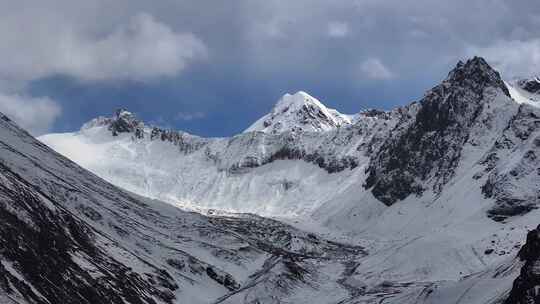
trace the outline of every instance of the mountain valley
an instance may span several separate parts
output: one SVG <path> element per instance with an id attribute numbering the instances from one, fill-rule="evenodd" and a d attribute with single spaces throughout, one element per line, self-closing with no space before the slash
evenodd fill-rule
<path id="1" fill-rule="evenodd" d="M 443 81 L 417 101 L 390 111 L 367 109 L 353 115 L 342 114 L 304 92 L 284 95 L 270 112 L 240 134 L 227 138 L 206 138 L 148 124 L 126 109 L 117 110 L 112 117 L 99 117 L 87 122 L 78 132 L 47 134 L 36 139 L 4 115 L 0 116 L 0 303 L 414 303 L 540 303 L 539 245 L 540 203 L 540 87 L 538 78 L 506 82 L 483 58 L 475 57 L 457 64 Z"/>

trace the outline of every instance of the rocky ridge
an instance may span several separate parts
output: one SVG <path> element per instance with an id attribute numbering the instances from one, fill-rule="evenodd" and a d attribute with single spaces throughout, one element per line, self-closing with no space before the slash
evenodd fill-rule
<path id="1" fill-rule="evenodd" d="M 427 190 L 437 196 L 454 177 L 458 168 L 477 164 L 488 165 L 485 169 L 475 175 L 474 179 L 489 175 L 482 190 L 486 197 L 498 197 L 497 204 L 488 214 L 495 220 L 529 211 L 538 204 L 535 192 L 526 195 L 514 190 L 516 184 L 505 182 L 510 179 L 497 167 L 505 166 L 504 158 L 497 154 L 502 147 L 500 142 L 513 142 L 513 149 L 531 144 L 531 150 L 524 160 L 528 158 L 531 168 L 536 163 L 535 141 L 509 132 L 518 128 L 526 128 L 534 139 L 538 127 L 535 107 L 527 104 L 521 106 L 512 100 L 511 92 L 498 73 L 482 58 L 476 57 L 464 62 L 459 62 L 443 82 L 427 92 L 421 100 L 388 112 L 372 110 L 361 112 L 351 121 L 336 119 L 331 112 L 317 100 L 303 92 L 292 95 L 285 95 L 268 115 L 262 118 L 245 132 L 230 138 L 201 138 L 184 132 L 148 126 L 125 110 L 120 110 L 111 118 L 97 118 L 82 128 L 105 126 L 113 136 L 124 133 L 131 134 L 134 141 L 157 141 L 173 143 L 190 161 L 204 162 L 229 175 L 243 175 L 254 169 L 282 160 L 299 160 L 316 165 L 329 173 L 337 173 L 366 166 L 366 178 L 361 184 L 380 201 L 387 205 L 391 205 L 412 195 L 420 196 Z M 465 165 L 463 150 L 479 154 Z M 527 174 L 528 185 L 537 185 L 537 175 Z M 304 122 L 296 120 L 298 113 L 305 113 L 310 118 Z M 497 194 L 490 190 L 494 183 L 498 183 Z M 305 112 L 307 104 L 318 110 Z M 509 202 L 519 207 L 502 207 Z M 296 128 L 304 125 L 306 121 L 310 128 Z M 287 127 L 275 129 L 270 124 Z M 266 119 L 273 122 L 264 127 Z M 511 192 L 522 198 L 511 197 Z M 516 126 L 517 122 L 528 126 Z M 510 150 L 505 156 L 513 155 Z"/>

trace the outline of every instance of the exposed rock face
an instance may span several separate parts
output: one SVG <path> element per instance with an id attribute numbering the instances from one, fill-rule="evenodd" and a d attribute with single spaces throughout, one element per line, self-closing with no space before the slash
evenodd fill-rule
<path id="1" fill-rule="evenodd" d="M 168 304 L 174 298 L 173 291 L 178 288 L 166 271 L 160 272 L 160 278 L 168 284 L 161 291 L 158 286 L 154 286 L 139 274 L 112 258 L 95 245 L 96 236 L 94 230 L 68 212 L 59 208 L 54 212 L 43 205 L 43 195 L 37 192 L 21 178 L 7 167 L 0 164 L 0 218 L 2 229 L 0 229 L 0 257 L 9 261 L 4 263 L 22 275 L 24 279 L 7 270 L 4 265 L 0 263 L 0 288 L 9 293 L 18 293 L 29 302 L 36 303 L 153 303 L 150 293 Z M 75 253 L 99 269 L 106 270 L 106 278 L 95 277 L 75 262 L 73 255 Z"/>
<path id="2" fill-rule="evenodd" d="M 134 132 L 138 138 L 140 136 L 143 125 L 141 121 L 137 120 L 133 114 L 123 109 L 116 110 L 115 116 L 109 127 L 114 137 L 118 135 L 118 133 Z"/>
<path id="3" fill-rule="evenodd" d="M 540 303 L 540 226 L 526 234 L 527 236 L 526 244 L 523 245 L 518 255 L 519 259 L 524 262 L 519 277 L 515 280 L 509 296 L 504 303 L 507 304 L 535 304 Z"/>
<path id="4" fill-rule="evenodd" d="M 144 123 L 140 120 L 132 113 L 124 109 L 117 109 L 114 113 L 112 117 L 99 117 L 92 120 L 83 125 L 82 129 L 89 129 L 94 127 L 103 126 L 107 126 L 111 132 L 113 136 L 117 136 L 121 133 L 134 133 L 136 137 L 141 138 L 144 134 L 141 133 L 144 128 Z"/>
<path id="5" fill-rule="evenodd" d="M 417 113 L 413 118 L 402 121 L 385 142 L 378 153 L 372 159 L 368 170 L 369 174 L 365 184 L 366 189 L 373 187 L 373 194 L 385 204 L 390 205 L 405 198 L 411 194 L 421 194 L 425 189 L 426 181 L 431 181 L 434 192 L 439 192 L 446 183 L 453 177 L 455 168 L 458 166 L 462 149 L 469 139 L 470 128 L 476 123 L 480 114 L 493 96 L 499 93 L 509 97 L 509 93 L 499 74 L 494 70 L 481 58 L 476 57 L 464 63 L 460 62 L 449 74 L 446 80 L 428 92 L 424 98 L 420 101 Z"/>
<path id="6" fill-rule="evenodd" d="M 145 126 L 144 122 L 138 118 L 135 114 L 124 109 L 118 109 L 113 115 L 112 117 L 99 117 L 94 119 L 83 125 L 82 130 L 98 127 L 106 127 L 110 131 L 112 136 L 118 136 L 119 134 L 126 133 L 132 134 L 134 140 L 141 140 L 146 138 L 150 140 L 159 140 L 172 143 L 177 146 L 182 153 L 191 153 L 200 149 L 205 146 L 208 140 L 195 136 L 189 134 L 185 132 L 161 128 L 155 126 L 149 127 Z"/>

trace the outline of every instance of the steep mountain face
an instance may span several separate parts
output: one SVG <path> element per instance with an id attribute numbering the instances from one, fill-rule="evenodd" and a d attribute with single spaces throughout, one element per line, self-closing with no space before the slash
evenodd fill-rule
<path id="1" fill-rule="evenodd" d="M 512 289 L 504 304 L 533 304 L 540 303 L 540 270 L 539 266 L 540 260 L 540 226 L 528 233 L 526 243 L 519 252 L 518 257 L 524 263 L 519 276 L 514 282 Z"/>
<path id="2" fill-rule="evenodd" d="M 329 109 L 318 100 L 304 92 L 300 91 L 292 95 L 286 93 L 277 103 L 270 113 L 264 116 L 243 132 L 248 132 L 259 131 L 273 134 L 277 134 L 286 131 L 312 131 L 326 131 L 351 124 L 355 117 L 342 114 L 333 109 Z"/>
<path id="3" fill-rule="evenodd" d="M 260 302 L 268 303 L 287 301 L 290 297 L 302 299 L 294 303 L 311 303 L 314 298 L 339 300 L 349 295 L 348 289 L 327 273 L 327 269 L 335 269 L 338 273 L 341 264 L 366 255 L 362 248 L 328 241 L 312 233 L 307 233 L 276 221 L 247 215 L 230 218 L 221 216 L 207 217 L 183 211 L 172 206 L 140 197 L 115 187 L 76 165 L 33 138 L 0 113 L 0 303 L 209 303 L 213 301 L 224 303 L 227 297 L 241 297 L 236 303 Z M 280 292 L 268 294 L 267 287 L 280 286 Z"/>
<path id="4" fill-rule="evenodd" d="M 488 128 L 492 127 L 482 113 L 494 110 L 489 107 L 496 107 L 498 111 L 513 103 L 505 85 L 497 72 L 492 69 L 482 58 L 477 57 L 464 63 L 460 62 L 442 83 L 429 91 L 419 103 L 417 113 L 414 118 L 400 123 L 370 162 L 369 173 L 365 186 L 369 188 L 373 187 L 373 195 L 386 204 L 390 205 L 412 194 L 421 195 L 429 183 L 435 193 L 440 193 L 445 185 L 454 175 L 460 161 L 465 144 L 472 142 L 471 134 L 475 125 L 479 123 Z"/>
<path id="5" fill-rule="evenodd" d="M 482 188 L 483 193 L 487 196 L 496 200 L 496 204 L 489 211 L 489 216 L 496 220 L 502 221 L 509 217 L 526 213 L 540 206 L 540 109 L 522 103 L 517 113 L 512 119 L 500 138 L 496 141 L 493 147 L 485 156 L 481 163 L 486 165 L 484 172 L 479 172 L 476 178 L 480 178 L 485 172 L 489 174 L 488 178 Z"/>
<path id="6" fill-rule="evenodd" d="M 162 280 L 161 284 L 153 284 L 139 273 L 135 272 L 106 253 L 94 243 L 98 236 L 92 228 L 56 204 L 29 184 L 5 165 L 1 165 L 2 173 L 0 177 L 2 182 L 0 193 L 1 202 L 0 215 L 2 222 L 0 237 L 2 263 L 0 269 L 1 288 L 13 302 L 25 300 L 31 303 L 143 303 L 157 301 L 169 303 L 174 298 L 173 291 L 178 288 L 168 273 L 158 268 L 149 267 L 149 276 Z M 92 271 L 83 269 L 86 264 Z M 93 216 L 100 216 L 96 211 Z"/>
<path id="7" fill-rule="evenodd" d="M 389 303 L 469 303 L 465 299 L 470 298 L 472 303 L 493 303 L 494 299 L 503 301 L 519 271 L 518 263 L 515 259 L 523 235 L 538 224 L 540 179 L 539 162 L 539 109 L 533 101 L 523 98 L 525 90 L 519 86 L 503 82 L 499 74 L 479 57 L 457 65 L 443 82 L 432 89 L 419 101 L 387 112 L 374 110 L 361 112 L 350 119 L 326 108 L 318 101 L 304 93 L 285 96 L 272 111 L 243 133 L 229 138 L 203 138 L 179 131 L 148 126 L 124 109 L 109 118 L 98 118 L 85 125 L 79 132 L 47 135 L 39 139 L 109 182 L 144 196 L 215 215 L 230 212 L 248 212 L 281 219 L 300 227 L 363 245 L 370 254 L 322 267 L 292 259 L 268 259 L 237 289 L 219 299 L 219 303 L 236 303 L 243 299 L 272 303 L 271 287 L 286 279 L 278 294 L 294 303 L 302 302 L 291 294 L 291 290 L 311 290 L 313 280 L 331 282 L 315 295 L 319 295 L 339 281 L 339 294 L 331 297 L 346 303 L 378 303 L 383 297 Z M 248 216 L 247 220 L 236 218 L 233 224 L 229 218 L 210 221 L 215 225 L 228 227 L 254 246 L 256 238 L 264 238 L 268 226 L 282 227 L 277 221 L 270 224 L 256 216 Z M 238 282 L 237 275 L 221 266 Z M 342 288 L 347 289 L 348 299 L 343 298 Z"/>

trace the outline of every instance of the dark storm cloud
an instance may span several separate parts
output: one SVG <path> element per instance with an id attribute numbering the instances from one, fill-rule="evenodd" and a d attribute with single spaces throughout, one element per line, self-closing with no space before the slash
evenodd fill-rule
<path id="1" fill-rule="evenodd" d="M 8 1 L 0 0 L 0 88 L 5 99 L 15 103 L 22 90 L 35 94 L 25 100 L 46 96 L 52 105 L 54 100 L 63 107 L 60 129 L 72 128 L 89 116 L 108 113 L 113 106 L 125 105 L 154 120 L 164 119 L 170 124 L 203 134 L 225 135 L 239 131 L 270 108 L 277 98 L 287 91 L 306 90 L 330 105 L 346 112 L 355 112 L 364 107 L 391 107 L 421 96 L 423 91 L 440 80 L 457 60 L 474 55 L 484 56 L 508 77 L 538 73 L 540 66 L 540 1 L 462 0 L 453 1 L 431 0 L 400 1 L 380 0 L 215 1 L 145 0 L 87 1 Z M 178 113 L 205 113 L 194 119 L 178 119 Z"/>

